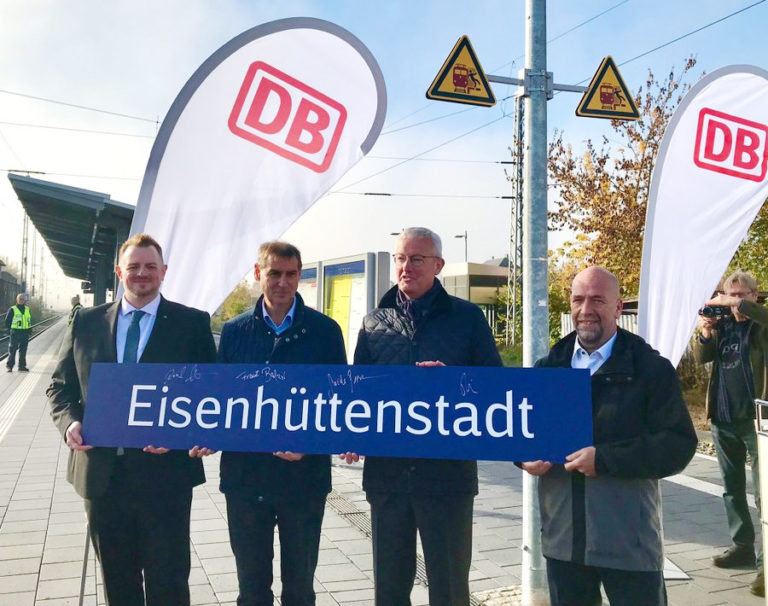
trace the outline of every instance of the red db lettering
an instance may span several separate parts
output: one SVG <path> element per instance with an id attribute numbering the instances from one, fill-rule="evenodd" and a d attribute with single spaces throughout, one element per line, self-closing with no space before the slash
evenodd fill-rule
<path id="1" fill-rule="evenodd" d="M 279 132 L 285 125 L 290 114 L 291 106 L 291 101 L 290 96 L 287 90 L 271 80 L 266 79 L 262 79 L 256 91 L 253 102 L 246 116 L 245 123 L 249 126 L 256 130 L 266 134 L 273 134 Z M 271 122 L 266 123 L 261 120 L 266 104 L 272 93 L 277 97 L 278 108 Z"/>
<path id="2" fill-rule="evenodd" d="M 282 157 L 318 172 L 325 172 L 330 166 L 346 122 L 347 112 L 342 104 L 291 76 L 263 62 L 255 62 L 249 67 L 228 120 L 229 129 L 235 135 L 260 146 Z"/>
<path id="3" fill-rule="evenodd" d="M 308 153 L 316 153 L 322 146 L 323 142 L 322 131 L 330 124 L 330 116 L 323 108 L 306 99 L 302 99 L 291 127 L 288 133 L 286 141 L 287 144 L 296 148 L 301 149 Z M 302 142 L 301 137 L 304 132 L 308 134 L 311 139 L 307 142 Z M 310 114 L 314 115 L 315 120 L 309 120 Z"/>
<path id="4" fill-rule="evenodd" d="M 725 124 L 714 120 L 710 120 L 706 136 L 706 145 L 704 155 L 706 159 L 716 162 L 720 162 L 724 160 L 730 155 L 732 142 L 730 132 Z M 722 138 L 719 144 L 722 151 L 719 154 L 714 151 L 715 145 L 719 134 Z"/>
<path id="5" fill-rule="evenodd" d="M 734 160 L 734 165 L 745 170 L 749 170 L 756 167 L 760 159 L 757 152 L 760 142 L 759 137 L 750 131 L 741 128 L 737 130 Z"/>
<path id="6" fill-rule="evenodd" d="M 768 125 L 759 123 L 709 108 L 703 108 L 699 113 L 698 125 L 694 150 L 694 164 L 700 168 L 731 176 L 760 182 L 765 179 L 768 166 Z"/>

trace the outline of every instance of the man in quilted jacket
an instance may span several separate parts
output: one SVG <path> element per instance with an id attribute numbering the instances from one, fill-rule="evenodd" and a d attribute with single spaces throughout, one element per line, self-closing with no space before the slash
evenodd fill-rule
<path id="1" fill-rule="evenodd" d="M 365 462 L 363 485 L 371 510 L 376 604 L 383 606 L 409 605 L 416 571 L 416 535 L 420 535 L 426 566 L 430 604 L 444 606 L 467 606 L 469 602 L 469 571 L 471 559 L 473 501 L 478 488 L 476 461 L 368 457 Z M 501 362 L 489 324 L 479 307 L 467 301 L 448 295 L 436 277 L 444 266 L 440 237 L 427 228 L 405 228 L 397 240 L 393 256 L 398 284 L 385 294 L 378 307 L 365 317 L 359 335 L 354 358 L 355 364 L 377 364 L 415 365 L 425 367 L 447 365 L 478 366 L 500 366 Z"/>

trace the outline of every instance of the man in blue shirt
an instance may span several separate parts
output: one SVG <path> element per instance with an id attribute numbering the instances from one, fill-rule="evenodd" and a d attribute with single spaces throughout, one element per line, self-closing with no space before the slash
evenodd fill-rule
<path id="1" fill-rule="evenodd" d="M 570 303 L 575 331 L 559 341 L 537 366 L 589 369 L 591 376 L 594 443 L 567 456 L 564 465 L 540 460 L 521 464 L 529 474 L 540 476 L 539 493 L 542 527 L 542 551 L 546 558 L 551 604 L 555 606 L 591 606 L 601 603 L 601 584 L 613 606 L 661 606 L 667 603 L 663 574 L 663 548 L 659 479 L 680 472 L 693 456 L 697 440 L 674 367 L 639 337 L 616 326 L 623 306 L 617 277 L 601 267 L 589 267 L 578 274 L 573 280 Z"/>
<path id="2" fill-rule="evenodd" d="M 239 585 L 238 606 L 265 606 L 273 604 L 272 582 L 273 538 L 276 525 L 280 537 L 282 594 L 282 606 L 313 606 L 315 602 L 313 578 L 318 559 L 319 543 L 326 496 L 331 489 L 330 456 L 294 453 L 288 443 L 284 451 L 272 453 L 223 452 L 221 460 L 221 489 L 226 497 L 230 540 L 236 562 Z M 267 242 L 260 247 L 254 273 L 263 293 L 252 309 L 229 321 L 223 326 L 217 361 L 224 363 L 290 364 L 345 364 L 347 360 L 341 329 L 332 319 L 306 306 L 297 291 L 301 275 L 301 254 L 295 246 L 283 242 Z"/>

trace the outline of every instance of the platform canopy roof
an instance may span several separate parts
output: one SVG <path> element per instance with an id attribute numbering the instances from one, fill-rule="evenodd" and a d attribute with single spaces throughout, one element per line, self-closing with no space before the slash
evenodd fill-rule
<path id="1" fill-rule="evenodd" d="M 8 177 L 24 209 L 37 230 L 42 236 L 66 276 L 84 281 L 97 282 L 97 268 L 107 266 L 110 274 L 114 265 L 116 247 L 128 237 L 134 210 L 133 206 L 112 200 L 108 194 L 68 186 L 16 174 L 9 173 Z"/>

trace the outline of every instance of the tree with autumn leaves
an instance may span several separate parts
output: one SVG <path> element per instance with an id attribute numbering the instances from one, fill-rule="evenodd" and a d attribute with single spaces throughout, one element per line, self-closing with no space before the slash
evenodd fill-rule
<path id="1" fill-rule="evenodd" d="M 664 80 L 657 79 L 650 70 L 646 83 L 637 92 L 635 100 L 640 116 L 637 121 L 611 121 L 612 137 L 603 137 L 599 143 L 588 140 L 582 153 L 577 154 L 564 138 L 564 132 L 557 132 L 549 148 L 549 174 L 556 193 L 554 210 L 549 213 L 550 230 L 567 230 L 575 235 L 559 249 L 550 253 L 550 317 L 552 322 L 568 309 L 568 290 L 573 276 L 584 267 L 597 264 L 607 268 L 619 278 L 624 299 L 638 294 L 645 218 L 652 173 L 664 132 L 672 115 L 691 85 L 687 81 L 696 62 L 694 58 L 688 58 L 679 74 L 673 69 Z M 764 287 L 768 287 L 768 205 L 764 205 L 746 238 L 732 260 L 730 270 L 739 268 L 753 272 Z"/>

